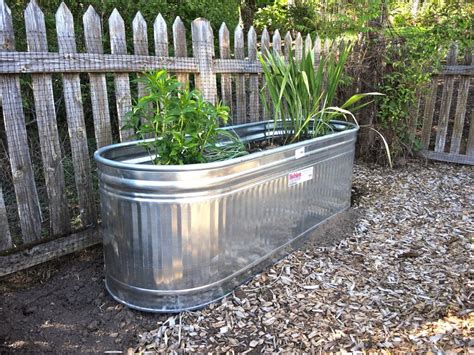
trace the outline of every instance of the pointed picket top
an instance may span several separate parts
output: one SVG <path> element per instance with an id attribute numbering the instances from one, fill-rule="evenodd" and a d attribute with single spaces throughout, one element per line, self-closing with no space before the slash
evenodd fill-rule
<path id="1" fill-rule="evenodd" d="M 93 53 L 103 54 L 102 33 L 102 29 L 101 18 L 92 5 L 89 6 L 83 17 L 84 35 L 86 46 L 88 52 Z"/>
<path id="2" fill-rule="evenodd" d="M 118 10 L 115 7 L 108 20 L 109 28 L 110 33 L 113 34 L 125 32 L 125 26 L 124 21 Z"/>
<path id="3" fill-rule="evenodd" d="M 339 46 L 338 45 L 338 40 L 336 39 L 334 39 L 331 44 L 331 53 L 335 55 L 339 54 L 338 53 Z"/>
<path id="4" fill-rule="evenodd" d="M 244 48 L 244 36 L 242 27 L 239 25 L 237 25 L 234 32 L 234 44 L 236 48 Z"/>
<path id="5" fill-rule="evenodd" d="M 110 30 L 119 30 L 119 31 L 123 29 L 124 31 L 125 27 L 124 22 L 122 17 L 117 9 L 118 8 L 114 8 L 108 20 Z"/>
<path id="6" fill-rule="evenodd" d="M 281 55 L 282 53 L 281 41 L 281 37 L 278 29 L 277 28 L 274 32 L 272 40 L 273 48 L 273 53 L 276 54 Z"/>
<path id="7" fill-rule="evenodd" d="M 133 41 L 134 47 L 134 54 L 139 55 L 148 55 L 148 43 L 147 24 L 145 20 L 140 11 L 138 11 L 134 18 L 132 22 Z"/>
<path id="8" fill-rule="evenodd" d="M 154 22 L 154 35 L 155 51 L 155 55 L 164 57 L 168 57 L 168 38 L 167 25 L 161 13 L 159 13 Z"/>
<path id="9" fill-rule="evenodd" d="M 323 53 L 327 55 L 329 52 L 330 45 L 330 41 L 327 37 L 324 41 L 323 45 L 322 52 Z"/>
<path id="10" fill-rule="evenodd" d="M 314 42 L 314 46 L 313 48 L 315 57 L 315 61 L 318 62 L 320 61 L 321 53 L 321 40 L 319 36 L 317 36 Z"/>
<path id="11" fill-rule="evenodd" d="M 253 26 L 251 26 L 248 32 L 248 55 L 249 59 L 254 60 L 258 59 L 257 58 L 257 35 L 255 30 Z"/>
<path id="12" fill-rule="evenodd" d="M 219 38 L 220 58 L 222 59 L 226 59 L 230 58 L 230 36 L 229 31 L 225 23 L 226 22 L 223 22 L 219 30 Z"/>
<path id="13" fill-rule="evenodd" d="M 298 32 L 295 41 L 295 54 L 296 60 L 300 60 L 299 61 L 302 59 L 303 49 L 303 42 L 302 37 L 300 32 Z"/>
<path id="14" fill-rule="evenodd" d="M 178 15 L 172 25 L 173 39 L 174 55 L 180 57 L 187 57 L 186 33 L 186 31 L 184 24 Z"/>
<path id="15" fill-rule="evenodd" d="M 173 44 L 174 48 L 175 56 L 183 57 L 187 57 L 186 34 L 186 29 L 181 19 L 178 15 L 172 25 L 173 35 Z"/>
<path id="16" fill-rule="evenodd" d="M 261 48 L 262 54 L 266 54 L 269 52 L 270 44 L 270 37 L 266 26 L 265 26 L 262 32 L 261 41 Z"/>
<path id="17" fill-rule="evenodd" d="M 25 24 L 28 46 L 28 50 L 32 52 L 38 52 L 47 51 L 47 46 L 46 29 L 44 15 L 42 11 L 37 4 L 35 0 L 31 0 L 24 12 Z"/>
<path id="18" fill-rule="evenodd" d="M 290 50 L 291 52 L 292 46 L 292 37 L 290 32 L 288 30 L 284 38 L 284 51 L 285 59 L 288 60 L 289 60 Z"/>
<path id="19" fill-rule="evenodd" d="M 114 53 L 126 54 L 125 29 L 125 25 L 123 19 L 117 9 L 115 8 L 112 12 L 108 20 L 110 37 L 111 47 L 111 52 Z"/>
<path id="20" fill-rule="evenodd" d="M 15 51 L 14 33 L 13 28 L 12 17 L 10 9 L 4 1 L 5 0 L 0 0 L 0 51 Z"/>
<path id="21" fill-rule="evenodd" d="M 346 46 L 345 40 L 342 38 L 341 37 L 338 47 L 339 53 L 342 53 L 344 50 Z M 350 43 L 350 41 L 348 41 L 347 45 L 351 44 Z"/>
<path id="22" fill-rule="evenodd" d="M 212 55 L 213 59 L 215 56 L 215 51 L 214 40 L 214 36 L 213 29 L 210 22 L 208 20 L 208 43 L 210 44 L 210 48 Z"/>
<path id="23" fill-rule="evenodd" d="M 55 15 L 56 20 L 56 24 L 57 36 L 59 52 L 69 52 L 76 53 L 76 47 L 74 29 L 74 23 L 73 16 L 71 12 L 64 2 L 62 2 L 59 7 Z"/>
<path id="24" fill-rule="evenodd" d="M 304 52 L 305 54 L 309 53 L 312 49 L 312 40 L 310 35 L 309 33 L 306 37 L 305 41 Z"/>
<path id="25" fill-rule="evenodd" d="M 147 32 L 147 24 L 143 16 L 140 11 L 138 11 L 135 16 L 132 22 L 132 27 L 134 35 L 137 34 L 146 34 Z"/>

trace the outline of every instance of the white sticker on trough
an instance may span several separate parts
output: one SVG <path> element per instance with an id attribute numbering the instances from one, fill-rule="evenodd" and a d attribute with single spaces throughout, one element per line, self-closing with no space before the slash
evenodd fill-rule
<path id="1" fill-rule="evenodd" d="M 288 174 L 288 186 L 293 186 L 303 182 L 308 181 L 312 179 L 314 174 L 314 169 L 313 167 L 309 167 L 298 171 L 292 172 Z"/>
<path id="2" fill-rule="evenodd" d="M 301 147 L 301 148 L 295 150 L 295 159 L 298 159 L 304 156 L 305 154 L 305 147 Z"/>

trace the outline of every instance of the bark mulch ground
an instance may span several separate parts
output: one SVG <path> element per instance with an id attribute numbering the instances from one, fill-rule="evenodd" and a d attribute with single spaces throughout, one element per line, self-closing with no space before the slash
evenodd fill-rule
<path id="1" fill-rule="evenodd" d="M 94 248 L 0 280 L 0 351 L 69 352 L 115 351 L 233 351 L 237 352 L 354 351 L 364 350 L 393 351 L 473 351 L 474 316 L 471 295 L 473 286 L 469 276 L 474 232 L 474 169 L 470 167 L 416 161 L 397 171 L 356 164 L 354 179 L 354 206 L 358 216 L 354 226 L 335 235 L 328 230 L 325 236 L 339 240 L 333 245 L 310 243 L 267 269 L 224 299 L 201 310 L 173 315 L 153 315 L 130 310 L 118 304 L 107 295 L 103 286 L 101 248 Z"/>

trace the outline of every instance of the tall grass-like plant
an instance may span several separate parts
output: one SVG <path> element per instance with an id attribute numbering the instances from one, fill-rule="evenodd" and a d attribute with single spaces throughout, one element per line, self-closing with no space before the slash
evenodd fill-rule
<path id="1" fill-rule="evenodd" d="M 144 84 L 148 94 L 138 99 L 128 114 L 126 123 L 123 128 L 133 129 L 137 138 L 142 140 L 151 137 L 156 139 L 139 143 L 146 148 L 150 155 L 154 164 L 169 165 L 177 165 L 209 162 L 229 159 L 247 154 L 245 147 L 233 132 L 219 128 L 219 124 L 225 124 L 229 117 L 229 108 L 220 104 L 214 105 L 206 101 L 198 91 L 185 88 L 174 76 L 169 76 L 165 70 L 147 73 L 137 79 Z"/>
<path id="2" fill-rule="evenodd" d="M 342 78 L 344 67 L 351 50 L 351 45 L 340 48 L 339 53 L 332 52 L 322 57 L 317 67 L 314 66 L 315 60 L 314 53 L 311 49 L 304 54 L 300 62 L 296 60 L 290 49 L 288 62 L 281 55 L 269 53 L 265 55 L 260 55 L 259 59 L 262 65 L 265 84 L 261 92 L 261 96 L 265 109 L 274 114 L 275 126 L 277 122 L 281 122 L 283 130 L 285 141 L 293 142 L 325 134 L 331 130 L 330 121 L 339 117 L 354 117 L 351 111 L 358 109 L 368 104 L 366 103 L 357 105 L 360 100 L 370 95 L 378 95 L 378 93 L 357 94 L 348 99 L 342 106 L 335 106 L 334 102 L 336 93 Z M 270 100 L 268 101 L 265 94 L 268 90 Z"/>

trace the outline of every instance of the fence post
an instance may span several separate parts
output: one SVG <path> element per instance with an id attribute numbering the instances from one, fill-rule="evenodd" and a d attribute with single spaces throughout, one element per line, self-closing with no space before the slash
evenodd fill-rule
<path id="1" fill-rule="evenodd" d="M 453 94 L 454 86 L 454 82 L 455 78 L 452 76 L 446 76 L 442 95 L 441 104 L 438 122 L 438 128 L 436 136 L 435 147 L 435 152 L 443 152 L 445 148 L 446 139 L 449 117 Z M 447 57 L 447 65 L 456 65 L 457 50 L 457 46 L 454 42 L 450 47 Z"/>
<path id="2" fill-rule="evenodd" d="M 5 130 L 8 147 L 9 157 L 12 173 L 22 234 L 24 242 L 29 242 L 37 240 L 41 237 L 41 212 L 35 183 L 30 155 L 20 88 L 20 81 L 18 75 L 0 75 L 0 91 L 2 94 L 2 105 Z M 11 12 L 3 0 L 0 0 L 0 51 L 15 51 L 14 34 L 13 29 Z"/>
<path id="3" fill-rule="evenodd" d="M 98 148 L 112 143 L 112 135 L 106 79 L 105 74 L 99 73 L 89 73 L 89 79 L 90 91 L 96 141 Z M 83 17 L 84 36 L 85 40 L 86 48 L 89 53 L 103 54 L 102 33 L 101 19 L 93 7 L 89 6 Z"/>
<path id="4" fill-rule="evenodd" d="M 216 103 L 217 94 L 216 79 L 215 73 L 213 71 L 212 58 L 214 50 L 213 49 L 213 44 L 210 40 L 212 37 L 210 30 L 210 25 L 208 21 L 202 18 L 198 18 L 192 22 L 192 40 L 193 54 L 198 62 L 199 73 L 196 77 L 196 87 L 202 92 L 204 99 L 214 104 Z"/>
<path id="5" fill-rule="evenodd" d="M 130 129 L 125 130 L 121 129 L 124 124 L 125 115 L 131 110 L 131 99 L 129 75 L 128 73 L 114 73 L 114 80 L 117 110 L 119 125 L 119 132 L 121 141 L 125 141 L 131 138 L 134 132 Z M 127 51 L 125 35 L 125 27 L 124 22 L 117 9 L 114 9 L 109 19 L 109 27 L 111 47 L 111 54 L 127 54 Z"/>
<path id="6" fill-rule="evenodd" d="M 70 225 L 69 210 L 66 198 L 64 175 L 61 148 L 59 138 L 53 92 L 52 80 L 52 76 L 47 74 L 32 74 L 32 86 L 35 105 L 35 109 L 44 170 L 44 175 L 49 202 L 50 220 L 50 226 L 53 235 L 62 235 L 70 232 Z M 45 22 L 43 13 L 35 2 L 31 1 L 27 7 L 24 14 L 27 38 L 28 50 L 31 52 L 48 52 Z"/>
<path id="7" fill-rule="evenodd" d="M 94 225 L 97 221 L 94 193 L 92 188 L 92 184 L 90 162 L 82 99 L 80 79 L 78 74 L 63 74 L 63 88 L 71 147 L 74 169 L 74 173 L 80 210 L 81 220 L 84 226 Z M 56 13 L 56 24 L 59 52 L 67 54 L 70 53 L 76 53 L 76 45 L 74 31 L 74 26 L 72 14 L 65 4 L 61 3 Z"/>
<path id="8" fill-rule="evenodd" d="M 2 187 L 0 184 L 0 251 L 8 249 L 12 247 L 12 242 L 8 222 L 5 205 L 3 195 Z"/>

